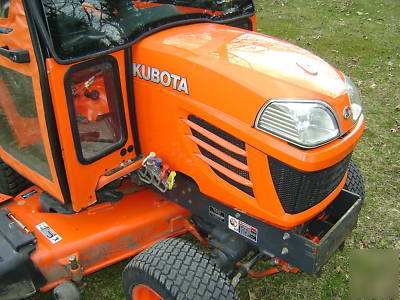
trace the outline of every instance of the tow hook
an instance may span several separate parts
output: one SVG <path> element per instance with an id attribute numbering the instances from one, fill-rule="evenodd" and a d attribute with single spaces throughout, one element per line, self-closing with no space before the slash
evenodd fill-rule
<path id="1" fill-rule="evenodd" d="M 165 192 L 172 189 L 174 185 L 175 181 L 176 173 L 175 171 L 171 171 L 167 164 L 162 164 L 163 160 L 160 158 L 156 158 L 156 153 L 152 152 L 142 161 L 142 167 L 138 171 L 138 175 L 140 180 L 145 183 L 154 185 L 157 189 L 164 193 Z"/>

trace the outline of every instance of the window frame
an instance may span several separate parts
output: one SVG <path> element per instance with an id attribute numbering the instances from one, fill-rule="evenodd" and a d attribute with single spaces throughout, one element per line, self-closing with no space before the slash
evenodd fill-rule
<path id="1" fill-rule="evenodd" d="M 66 95 L 68 111 L 73 139 L 76 153 L 79 162 L 84 165 L 88 165 L 93 163 L 122 148 L 125 144 L 127 140 L 127 129 L 124 106 L 118 65 L 118 61 L 111 55 L 100 56 L 100 57 L 71 66 L 64 75 L 64 86 Z M 113 77 L 113 84 L 115 89 L 116 101 L 116 113 L 118 113 L 121 127 L 121 138 L 117 143 L 96 155 L 88 159 L 84 157 L 82 146 L 80 139 L 79 130 L 73 98 L 70 78 L 72 74 L 83 69 L 97 65 L 102 63 L 110 63 Z"/>
<path id="2" fill-rule="evenodd" d="M 56 62 L 62 65 L 66 65 L 94 58 L 99 56 L 113 53 L 130 47 L 136 44 L 143 39 L 151 35 L 164 30 L 175 27 L 192 24 L 203 23 L 224 24 L 228 24 L 232 22 L 239 21 L 254 16 L 256 13 L 254 1 L 252 0 L 252 5 L 253 11 L 242 15 L 229 17 L 223 20 L 211 20 L 208 18 L 188 18 L 181 20 L 176 20 L 149 30 L 139 35 L 126 44 L 105 50 L 79 57 L 64 59 L 58 56 L 52 41 L 48 27 L 47 20 L 44 15 L 44 9 L 41 0 L 34 1 L 27 1 L 27 4 L 34 18 L 40 32 L 52 57 L 56 60 Z"/>

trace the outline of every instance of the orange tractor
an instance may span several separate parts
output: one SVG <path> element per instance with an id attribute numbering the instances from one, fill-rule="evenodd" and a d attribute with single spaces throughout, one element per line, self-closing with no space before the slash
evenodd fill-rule
<path id="1" fill-rule="evenodd" d="M 365 125 L 359 93 L 349 78 L 312 53 L 283 41 L 254 32 L 256 23 L 253 0 L 9 0 L 0 3 L 0 299 L 18 299 L 53 289 L 55 299 L 80 299 L 76 285 L 87 275 L 129 257 L 133 257 L 121 276 L 127 299 L 236 299 L 235 287 L 244 275 L 258 277 L 280 271 L 317 273 L 344 241 L 356 224 L 364 196 L 362 177 L 351 156 Z M 202 253 L 197 247 L 179 236 L 189 232 L 211 249 L 209 254 Z M 261 259 L 269 259 L 274 266 L 258 274 L 252 267 Z"/>

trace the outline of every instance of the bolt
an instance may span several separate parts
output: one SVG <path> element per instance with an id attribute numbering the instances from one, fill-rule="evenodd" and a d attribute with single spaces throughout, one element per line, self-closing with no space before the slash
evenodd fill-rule
<path id="1" fill-rule="evenodd" d="M 286 232 L 285 234 L 284 232 L 283 239 L 284 240 L 286 240 L 290 238 L 290 234 Z"/>
<path id="2" fill-rule="evenodd" d="M 284 247 L 281 252 L 282 255 L 286 255 L 289 251 L 286 247 Z"/>
<path id="3" fill-rule="evenodd" d="M 188 201 L 189 204 L 192 204 L 192 200 L 190 198 Z"/>
<path id="4" fill-rule="evenodd" d="M 237 218 L 239 218 L 241 216 L 240 213 L 236 213 L 235 216 Z"/>
<path id="5" fill-rule="evenodd" d="M 69 260 L 70 266 L 72 270 L 75 270 L 79 268 L 79 266 L 77 262 L 76 256 L 75 255 L 71 255 L 69 258 Z"/>

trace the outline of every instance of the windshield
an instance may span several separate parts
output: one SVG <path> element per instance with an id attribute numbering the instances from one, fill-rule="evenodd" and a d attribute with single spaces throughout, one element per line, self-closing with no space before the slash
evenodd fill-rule
<path id="1" fill-rule="evenodd" d="M 43 0 L 43 4 L 48 26 L 54 47 L 58 57 L 63 60 L 82 57 L 121 46 L 133 41 L 143 34 L 164 25 L 179 21 L 195 19 L 208 19 L 214 21 L 221 21 L 254 13 L 254 8 L 252 0 L 143 0 L 139 1 L 123 0 Z"/>

